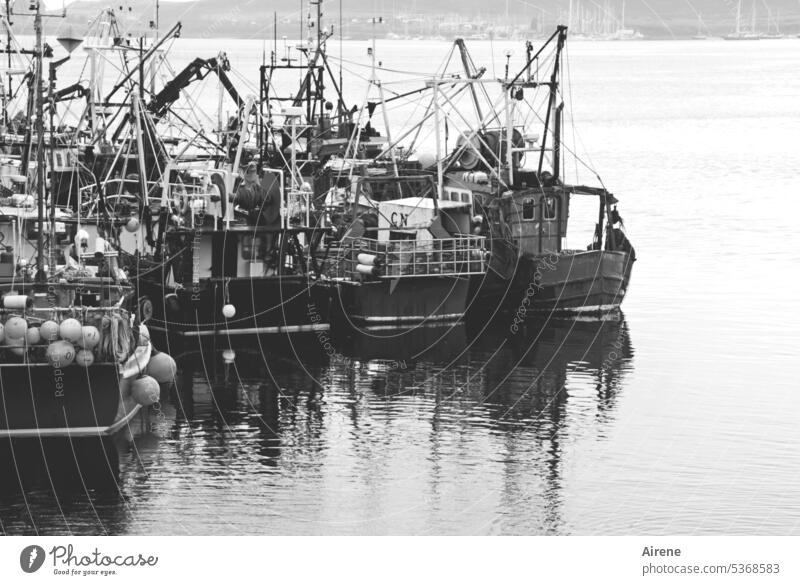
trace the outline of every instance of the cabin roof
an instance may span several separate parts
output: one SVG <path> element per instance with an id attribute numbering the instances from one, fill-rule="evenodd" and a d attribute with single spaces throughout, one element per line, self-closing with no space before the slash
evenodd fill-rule
<path id="1" fill-rule="evenodd" d="M 410 198 L 395 199 L 387 201 L 381 202 L 382 206 L 383 204 L 430 209 L 434 209 L 434 199 L 429 197 L 408 197 Z M 442 200 L 438 200 L 438 208 L 445 209 L 469 208 L 471 203 L 467 202 Z"/>

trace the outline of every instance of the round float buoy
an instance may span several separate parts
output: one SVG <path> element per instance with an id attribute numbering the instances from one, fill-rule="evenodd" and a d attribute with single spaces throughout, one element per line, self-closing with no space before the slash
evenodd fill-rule
<path id="1" fill-rule="evenodd" d="M 234 317 L 236 313 L 236 309 L 234 305 L 230 304 L 223 305 L 222 311 L 223 315 L 226 319 L 230 319 Z"/>
<path id="2" fill-rule="evenodd" d="M 68 366 L 74 361 L 76 354 L 74 347 L 70 342 L 61 340 L 52 343 L 47 347 L 46 355 L 49 362 L 53 367 L 60 368 Z"/>
<path id="3" fill-rule="evenodd" d="M 37 327 L 32 327 L 27 330 L 26 337 L 28 345 L 35 345 L 39 343 L 41 339 L 40 329 Z"/>
<path id="4" fill-rule="evenodd" d="M 21 339 L 26 335 L 28 328 L 27 320 L 15 316 L 8 319 L 5 325 L 5 335 L 8 340 L 13 339 Z"/>
<path id="5" fill-rule="evenodd" d="M 153 378 L 149 376 L 144 376 L 133 382 L 131 393 L 134 400 L 139 404 L 143 406 L 149 406 L 157 402 L 160 396 L 160 388 L 158 382 Z"/>
<path id="6" fill-rule="evenodd" d="M 49 320 L 41 324 L 40 329 L 39 327 L 41 338 L 48 342 L 52 342 L 58 340 L 59 334 L 59 324 L 53 321 Z"/>
<path id="7" fill-rule="evenodd" d="M 81 349 L 76 353 L 75 358 L 75 362 L 78 366 L 87 367 L 91 366 L 94 362 L 95 358 L 91 350 L 85 349 Z"/>
<path id="8" fill-rule="evenodd" d="M 19 356 L 24 356 L 26 349 L 25 344 L 25 340 L 21 338 L 6 338 L 6 344 L 10 351 L 15 354 Z"/>
<path id="9" fill-rule="evenodd" d="M 226 349 L 228 350 L 224 350 L 222 356 L 225 363 L 233 363 L 236 357 L 236 353 L 235 351 L 231 349 Z"/>
<path id="10" fill-rule="evenodd" d="M 125 225 L 125 230 L 130 233 L 134 233 L 139 230 L 140 224 L 139 219 L 135 217 L 131 217 Z"/>
<path id="11" fill-rule="evenodd" d="M 81 336 L 78 345 L 83 348 L 91 351 L 99 345 L 100 341 L 100 333 L 96 327 L 92 326 L 82 326 Z"/>
<path id="12" fill-rule="evenodd" d="M 177 372 L 177 365 L 174 359 L 168 354 L 162 352 L 152 356 L 146 368 L 146 374 L 154 378 L 160 384 L 168 383 L 173 381 Z"/>
<path id="13" fill-rule="evenodd" d="M 76 319 L 72 318 L 68 318 L 61 322 L 59 329 L 59 334 L 62 339 L 71 343 L 77 343 L 81 340 L 82 328 L 81 323 Z"/>

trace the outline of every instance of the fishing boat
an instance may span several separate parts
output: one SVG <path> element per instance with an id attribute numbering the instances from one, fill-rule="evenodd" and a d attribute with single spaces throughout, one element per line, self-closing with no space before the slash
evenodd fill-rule
<path id="1" fill-rule="evenodd" d="M 43 106 L 43 68 L 45 58 L 40 7 L 37 1 L 34 16 L 36 43 L 33 53 L 29 112 L 35 112 L 35 125 L 29 134 L 30 163 L 16 168 L 24 175 L 6 174 L 2 176 L 3 196 L 0 200 L 0 242 L 3 248 L 0 264 L 0 438 L 63 437 L 110 435 L 125 427 L 140 410 L 159 401 L 161 383 L 169 383 L 175 373 L 175 363 L 167 354 L 155 354 L 146 328 L 137 317 L 133 289 L 116 263 L 117 252 L 99 235 L 93 242 L 76 217 L 55 205 L 54 172 L 49 173 L 50 200 L 47 196 L 48 171 Z"/>
<path id="2" fill-rule="evenodd" d="M 616 197 L 603 187 L 567 183 L 564 179 L 562 124 L 564 105 L 560 94 L 562 54 L 567 37 L 567 27 L 561 26 L 537 50 L 527 42 L 524 63 L 516 75 L 510 69 L 511 52 L 508 53 L 504 79 L 485 79 L 486 68 L 477 68 L 461 39 L 451 49 L 461 55 L 449 57 L 446 62 L 461 63 L 461 72 L 445 71 L 425 83 L 432 99 L 421 122 L 385 148 L 376 160 L 388 160 L 405 136 L 419 136 L 424 125 L 433 123 L 437 153 L 433 156 L 423 155 L 424 146 L 414 141 L 405 145 L 406 165 L 416 156 L 416 164 L 440 177 L 439 201 L 470 201 L 472 218 L 468 233 L 484 237 L 489 256 L 487 273 L 471 276 L 470 306 L 480 313 L 490 313 L 502 305 L 521 308 L 522 313 L 542 311 L 575 312 L 604 312 L 619 307 L 628 289 L 635 252 L 625 232 Z M 565 244 L 569 229 L 570 207 L 576 197 L 596 199 L 594 237 L 583 249 L 568 248 Z M 542 127 L 531 127 L 532 120 L 542 120 Z"/>
<path id="3" fill-rule="evenodd" d="M 328 280 L 333 298 L 331 310 L 354 325 L 373 327 L 456 322 L 463 318 L 467 310 L 470 278 L 485 274 L 485 253 L 484 238 L 470 234 L 472 215 L 471 202 L 439 199 L 440 188 L 430 175 L 388 176 L 382 177 L 356 177 L 351 182 L 342 200 L 351 203 L 355 219 L 336 244 Z"/>
<path id="4" fill-rule="evenodd" d="M 189 341 L 225 337 L 227 343 L 253 335 L 327 330 L 329 293 L 318 285 L 319 270 L 315 253 L 329 228 L 318 225 L 313 186 L 321 166 L 347 143 L 348 115 L 326 59 L 325 43 L 333 31 L 322 31 L 320 6 L 315 23 L 309 15 L 309 43 L 286 49 L 283 59 L 278 55 L 277 40 L 269 61 L 260 67 L 260 96 L 241 97 L 228 76 L 229 64 L 222 56 L 212 60 L 195 59 L 147 103 L 132 109 L 131 128 L 147 128 L 143 135 L 157 136 L 156 124 L 170 118 L 172 106 L 184 90 L 213 72 L 220 81 L 220 98 L 229 97 L 238 113 L 224 123 L 220 119 L 219 142 L 210 144 L 211 156 L 187 156 L 187 150 L 203 134 L 199 130 L 174 157 L 161 157 L 165 164 L 158 182 L 145 182 L 134 189 L 138 193 L 160 193 L 146 204 L 140 216 L 145 234 L 137 240 L 136 252 L 127 256 L 126 265 L 137 278 L 140 302 L 148 316 L 152 331 Z M 300 87 L 289 95 L 275 92 L 281 74 L 292 80 L 301 77 Z M 337 107 L 325 100 L 323 76 L 338 92 Z"/>
<path id="5" fill-rule="evenodd" d="M 471 125 L 466 137 L 447 160 L 446 187 L 457 193 L 467 193 L 475 202 L 475 215 L 482 219 L 480 228 L 516 251 L 514 272 L 508 281 L 495 281 L 510 300 L 527 312 L 601 312 L 616 309 L 622 303 L 628 289 L 635 252 L 625 233 L 623 221 L 617 207 L 618 199 L 604 188 L 565 183 L 562 133 L 564 104 L 559 96 L 562 54 L 567 38 L 567 27 L 560 27 L 536 52 L 529 48 L 525 63 L 517 75 L 486 84 L 502 87 L 504 96 L 489 119 L 496 125 Z M 576 197 L 596 199 L 596 221 L 593 240 L 583 249 L 569 249 L 564 245 L 569 232 L 570 206 Z M 543 123 L 541 128 L 529 128 L 524 121 L 537 118 L 532 112 L 536 99 L 545 106 L 538 117 Z M 549 73 L 530 69 L 532 65 L 545 58 L 548 50 L 552 66 Z M 507 276 L 508 259 L 498 255 L 496 274 Z M 479 295 L 497 295 L 490 284 L 475 292 Z"/>
<path id="6" fill-rule="evenodd" d="M 223 170 L 200 170 L 165 173 L 173 182 L 164 181 L 161 221 L 157 228 L 154 256 L 129 258 L 129 264 L 138 265 L 133 271 L 137 276 L 140 305 L 147 307 L 149 329 L 173 338 L 200 340 L 220 335 L 228 338 L 273 333 L 292 333 L 327 329 L 327 293 L 316 285 L 315 260 L 306 253 L 323 235 L 307 225 L 309 191 L 287 189 L 283 172 L 261 169 L 260 177 L 256 162 L 250 162 L 233 197 L 225 185 L 232 183 Z"/>

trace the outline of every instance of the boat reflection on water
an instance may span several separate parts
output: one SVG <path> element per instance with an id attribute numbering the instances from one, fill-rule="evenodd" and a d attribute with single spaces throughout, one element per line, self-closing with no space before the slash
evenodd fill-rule
<path id="1" fill-rule="evenodd" d="M 628 328 L 620 312 L 597 320 L 530 320 L 511 331 L 509 324 L 495 323 L 481 331 L 469 333 L 459 360 L 418 361 L 407 368 L 391 368 L 374 359 L 338 378 L 348 392 L 357 394 L 369 389 L 375 399 L 383 400 L 386 425 L 412 424 L 402 419 L 413 417 L 421 422 L 403 439 L 421 447 L 416 462 L 423 468 L 420 457 L 435 464 L 419 489 L 441 493 L 457 491 L 455 501 L 435 500 L 436 510 L 430 513 L 439 523 L 439 530 L 469 531 L 470 524 L 448 523 L 447 513 L 457 515 L 468 506 L 480 517 L 482 505 L 486 523 L 474 527 L 475 532 L 491 531 L 526 534 L 562 534 L 570 531 L 564 520 L 565 474 L 586 461 L 578 461 L 581 450 L 592 449 L 603 441 L 612 422 L 619 393 L 632 367 L 633 351 Z M 375 355 L 376 345 L 364 339 L 362 359 Z M 373 418 L 378 407 L 370 403 Z M 454 477 L 440 471 L 446 467 Z M 359 426 L 364 426 L 362 408 Z M 517 510 L 513 515 L 502 510 Z"/>
<path id="2" fill-rule="evenodd" d="M 0 468 L 6 481 L 0 482 L 0 490 L 13 492 L 17 490 L 34 490 L 45 486 L 57 489 L 93 489 L 114 486 L 119 476 L 119 457 L 117 448 L 112 438 L 104 437 L 97 438 L 49 439 L 23 439 L 1 442 L 0 447 Z"/>
<path id="3" fill-rule="evenodd" d="M 571 527 L 564 521 L 563 506 L 566 499 L 565 475 L 591 462 L 581 458 L 579 444 L 590 449 L 602 443 L 613 417 L 618 394 L 631 367 L 633 352 L 627 325 L 620 314 L 600 320 L 549 320 L 527 321 L 516 334 L 505 337 L 509 351 L 498 353 L 486 363 L 484 384 L 481 397 L 499 429 L 505 429 L 504 444 L 503 484 L 509 488 L 504 494 L 505 505 L 513 505 L 527 486 L 531 485 L 530 474 L 540 477 L 538 484 L 527 496 L 539 500 L 539 517 L 535 518 L 541 532 L 552 534 L 571 533 Z M 531 519 L 507 518 L 503 531 L 509 533 L 531 533 Z M 486 353 L 496 346 L 496 339 L 487 342 Z M 534 441 L 530 441 L 523 435 L 533 435 Z"/>
<path id="4" fill-rule="evenodd" d="M 279 455 L 280 431 L 282 425 L 293 427 L 300 423 L 298 417 L 306 416 L 310 427 L 317 426 L 321 421 L 309 423 L 321 415 L 324 369 L 327 359 L 315 334 L 262 336 L 250 349 L 226 350 L 212 354 L 206 351 L 190 352 L 178 357 L 179 375 L 169 402 L 176 412 L 169 431 L 170 440 L 187 443 L 180 448 L 204 469 L 203 456 L 215 459 L 221 447 L 231 448 L 230 455 L 264 465 L 274 466 Z M 254 443 L 258 446 L 256 451 L 247 451 Z"/>
<path id="5" fill-rule="evenodd" d="M 467 344 L 466 325 L 462 322 L 450 325 L 423 325 L 408 327 L 367 328 L 348 331 L 337 335 L 333 341 L 342 358 L 360 362 L 384 362 L 394 368 L 403 368 L 418 362 L 446 363 L 457 361 L 463 357 Z"/>
<path id="6" fill-rule="evenodd" d="M 562 534 L 574 531 L 564 511 L 572 475 L 591 463 L 613 422 L 616 403 L 632 367 L 633 349 L 624 319 L 600 321 L 530 321 L 512 333 L 508 324 L 497 324 L 475 333 L 462 327 L 374 331 L 339 340 L 264 338 L 257 347 L 213 354 L 197 352 L 180 356 L 178 380 L 131 444 L 87 457 L 93 466 L 75 466 L 72 475 L 63 466 L 73 459 L 67 442 L 43 464 L 34 464 L 38 443 L 5 455 L 3 473 L 9 480 L 0 491 L 0 518 L 6 531 L 81 534 L 147 532 L 287 534 L 392 533 L 478 534 L 489 533 Z M 175 517 L 175 492 L 165 488 L 174 484 L 191 491 L 191 502 L 181 506 L 180 525 L 165 527 L 162 519 Z"/>
<path id="7" fill-rule="evenodd" d="M 115 437 L 80 438 L 16 439 L 0 441 L 0 474 L 4 478 L 0 483 L 0 534 L 51 534 L 55 533 L 102 534 L 107 526 L 121 526 L 124 522 L 124 500 L 119 491 L 120 471 L 120 447 Z"/>
<path id="8" fill-rule="evenodd" d="M 590 407 L 596 408 L 599 418 L 602 413 L 611 415 L 615 401 L 615 396 L 621 385 L 621 378 L 630 367 L 633 351 L 627 325 L 621 313 L 613 313 L 600 319 L 543 319 L 529 320 L 519 326 L 515 332 L 490 329 L 478 340 L 476 347 L 487 355 L 485 371 L 487 400 L 507 408 L 501 415 L 501 420 L 508 424 L 517 419 L 526 421 L 533 426 L 544 425 L 556 429 L 565 415 L 574 413 L 565 409 L 570 398 L 578 410 Z M 502 344 L 508 351 L 493 351 Z"/>

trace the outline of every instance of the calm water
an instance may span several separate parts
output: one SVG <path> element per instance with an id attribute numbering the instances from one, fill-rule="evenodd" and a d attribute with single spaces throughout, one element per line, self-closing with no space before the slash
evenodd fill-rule
<path id="1" fill-rule="evenodd" d="M 421 534 L 621 534 L 628 533 L 795 534 L 800 532 L 800 400 L 794 380 L 800 363 L 797 274 L 800 267 L 800 148 L 800 39 L 752 43 L 698 42 L 575 43 L 568 49 L 575 122 L 582 147 L 617 198 L 639 258 L 622 318 L 603 322 L 534 322 L 514 337 L 502 321 L 482 331 L 464 327 L 399 333 L 393 338 L 347 338 L 329 356 L 315 338 L 261 340 L 262 347 L 239 351 L 233 365 L 191 354 L 183 359 L 180 386 L 154 423 L 129 445 L 45 445 L 46 467 L 38 445 L 15 445 L 16 470 L 6 452 L 0 495 L 0 529 L 6 533 L 145 534 Z M 445 55 L 446 43 L 382 43 L 378 47 L 386 68 L 430 70 L 431 55 Z M 225 44 L 235 68 L 255 72 L 262 44 L 237 41 Z M 180 43 L 177 63 L 197 54 L 214 55 L 216 41 Z M 483 43 L 474 48 L 476 61 L 500 57 L 507 45 Z M 366 43 L 348 43 L 347 58 L 365 60 Z M 75 452 L 83 473 L 65 464 Z"/>

